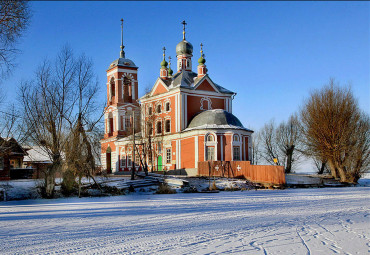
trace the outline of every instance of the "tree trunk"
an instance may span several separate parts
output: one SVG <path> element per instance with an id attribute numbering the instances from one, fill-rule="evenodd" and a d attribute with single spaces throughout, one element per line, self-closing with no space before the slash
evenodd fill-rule
<path id="1" fill-rule="evenodd" d="M 320 174 L 323 174 L 326 166 L 326 162 L 321 162 L 321 167 L 318 173 L 318 174 L 322 175 Z"/>
<path id="2" fill-rule="evenodd" d="M 332 160 L 329 160 L 328 163 L 329 163 L 329 167 L 331 174 L 333 177 L 333 178 L 337 179 L 338 177 L 337 170 L 335 165 Z"/>
<path id="3" fill-rule="evenodd" d="M 55 180 L 54 171 L 52 170 L 53 166 L 49 167 L 51 168 L 49 172 L 48 170 L 45 174 L 45 187 L 44 185 L 45 191 L 45 197 L 48 198 L 53 198 L 55 189 Z"/>

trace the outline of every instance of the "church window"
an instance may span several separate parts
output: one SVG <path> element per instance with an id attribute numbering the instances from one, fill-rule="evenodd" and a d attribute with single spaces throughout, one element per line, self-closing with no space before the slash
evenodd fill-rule
<path id="1" fill-rule="evenodd" d="M 135 156 L 135 164 L 136 166 L 140 166 L 140 159 L 139 154 L 136 153 Z"/>
<path id="2" fill-rule="evenodd" d="M 208 143 L 209 142 L 213 142 L 214 140 L 214 136 L 212 135 L 208 135 L 207 138 Z"/>
<path id="3" fill-rule="evenodd" d="M 123 130 L 124 128 L 124 123 L 123 118 L 124 120 L 123 116 L 120 116 L 120 130 Z"/>
<path id="4" fill-rule="evenodd" d="M 206 161 L 214 161 L 215 159 L 215 148 L 210 146 L 207 146 L 206 149 Z"/>
<path id="5" fill-rule="evenodd" d="M 161 134 L 162 132 L 162 124 L 159 120 L 156 125 L 156 134 Z"/>
<path id="6" fill-rule="evenodd" d="M 162 108 L 161 110 L 161 104 L 158 104 L 156 108 L 157 113 L 161 113 Z"/>
<path id="7" fill-rule="evenodd" d="M 114 128 L 113 117 L 110 117 L 108 123 L 109 121 L 108 126 L 108 131 L 109 135 L 113 135 L 112 134 L 114 130 Z"/>
<path id="8" fill-rule="evenodd" d="M 111 96 L 114 97 L 115 97 L 115 82 L 113 78 L 111 81 L 111 85 L 110 83 L 111 87 Z"/>
<path id="9" fill-rule="evenodd" d="M 171 164 L 171 148 L 167 148 L 166 151 L 166 164 Z"/>
<path id="10" fill-rule="evenodd" d="M 165 110 L 166 112 L 170 111 L 170 102 L 166 102 L 165 106 Z"/>
<path id="11" fill-rule="evenodd" d="M 132 155 L 128 155 L 127 158 L 127 166 L 130 167 L 132 166 Z"/>
<path id="12" fill-rule="evenodd" d="M 239 136 L 238 135 L 234 135 L 233 137 L 233 141 L 238 142 L 239 142 Z"/>
<path id="13" fill-rule="evenodd" d="M 148 123 L 147 126 L 147 133 L 148 135 L 152 135 L 153 133 L 153 124 L 152 123 Z"/>
<path id="14" fill-rule="evenodd" d="M 121 167 L 126 167 L 126 156 L 125 155 L 121 155 Z"/>
<path id="15" fill-rule="evenodd" d="M 152 106 L 149 106 L 148 111 L 148 115 L 152 115 L 153 113 Z"/>
<path id="16" fill-rule="evenodd" d="M 240 148 L 238 145 L 237 147 L 233 147 L 233 160 L 236 161 L 240 161 Z"/>
<path id="17" fill-rule="evenodd" d="M 126 129 L 131 128 L 131 120 L 130 116 L 126 116 L 125 119 L 125 125 Z"/>
<path id="18" fill-rule="evenodd" d="M 166 121 L 165 119 L 165 132 L 168 133 L 172 130 L 170 130 L 171 126 L 171 122 L 168 118 Z"/>

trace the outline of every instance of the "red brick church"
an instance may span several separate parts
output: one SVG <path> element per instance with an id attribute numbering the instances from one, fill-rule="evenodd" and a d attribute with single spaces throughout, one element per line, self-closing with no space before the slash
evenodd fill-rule
<path id="1" fill-rule="evenodd" d="M 105 135 L 101 142 L 102 146 L 101 156 L 103 168 L 107 169 L 108 173 L 131 171 L 133 165 L 140 172 L 142 162 L 146 162 L 151 170 L 163 170 L 184 169 L 191 174 L 195 174 L 199 161 L 250 161 L 252 131 L 244 127 L 237 117 L 232 114 L 232 101 L 236 93 L 229 90 L 214 82 L 209 75 L 205 63 L 205 59 L 201 43 L 200 48 L 200 56 L 196 64 L 197 72 L 193 72 L 193 45 L 185 39 L 185 22 L 183 22 L 183 39 L 176 45 L 177 69 L 175 73 L 171 68 L 171 58 L 166 62 L 165 49 L 163 47 L 163 59 L 161 63 L 160 73 L 150 92 L 138 99 L 138 68 L 132 60 L 126 58 L 122 39 L 121 44 L 120 58 L 112 62 L 107 71 L 107 103 L 105 114 Z M 136 147 L 134 154 L 134 139 Z"/>

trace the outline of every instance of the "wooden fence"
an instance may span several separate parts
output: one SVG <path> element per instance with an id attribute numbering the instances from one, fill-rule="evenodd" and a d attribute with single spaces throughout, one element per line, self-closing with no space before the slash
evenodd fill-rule
<path id="1" fill-rule="evenodd" d="M 275 184 L 282 185 L 286 183 L 285 179 L 284 166 L 264 165 L 251 165 L 249 161 L 203 161 L 198 163 L 198 174 L 201 176 L 215 176 L 232 178 L 244 178 L 254 182 Z"/>

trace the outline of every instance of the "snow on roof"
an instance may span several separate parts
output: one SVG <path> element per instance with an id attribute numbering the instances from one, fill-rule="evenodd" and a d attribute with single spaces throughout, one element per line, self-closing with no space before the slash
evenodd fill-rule
<path id="1" fill-rule="evenodd" d="M 23 161 L 26 162 L 33 162 L 48 163 L 52 163 L 52 161 L 50 157 L 46 151 L 39 146 L 32 146 L 30 150 L 26 151 L 28 155 L 24 157 Z"/>

